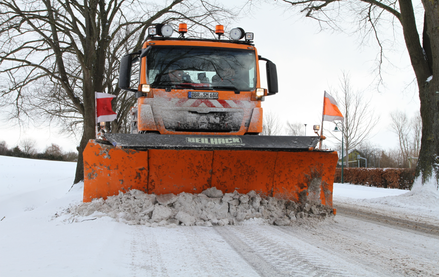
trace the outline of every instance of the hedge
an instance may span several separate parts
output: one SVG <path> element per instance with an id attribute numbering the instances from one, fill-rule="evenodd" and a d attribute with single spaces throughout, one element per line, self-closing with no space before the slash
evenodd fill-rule
<path id="1" fill-rule="evenodd" d="M 409 190 L 413 183 L 415 175 L 415 169 L 406 169 L 384 168 L 344 168 L 343 175 L 344 182 L 346 183 L 370 186 L 374 187 L 393 188 L 404 189 Z M 335 183 L 341 183 L 341 169 L 337 167 L 334 180 Z"/>

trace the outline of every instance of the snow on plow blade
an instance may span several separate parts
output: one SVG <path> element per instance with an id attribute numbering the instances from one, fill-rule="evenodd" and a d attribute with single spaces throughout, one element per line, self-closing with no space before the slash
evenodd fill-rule
<path id="1" fill-rule="evenodd" d="M 138 189 L 150 194 L 186 193 L 200 193 L 207 188 L 215 187 L 225 193 L 237 190 L 240 193 L 247 193 L 253 190 L 261 194 L 306 203 L 321 204 L 332 208 L 332 197 L 334 173 L 338 157 L 336 152 L 312 150 L 318 142 L 319 137 L 296 137 L 230 136 L 144 135 L 110 134 L 105 136 L 109 142 L 90 140 L 84 152 L 85 181 L 84 179 L 84 202 L 89 202 L 95 198 L 106 198 L 133 189 Z"/>

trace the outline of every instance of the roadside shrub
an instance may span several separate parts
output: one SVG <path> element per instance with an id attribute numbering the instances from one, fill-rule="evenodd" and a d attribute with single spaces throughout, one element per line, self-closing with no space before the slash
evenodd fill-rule
<path id="1" fill-rule="evenodd" d="M 415 173 L 415 169 L 407 169 L 385 168 L 345 168 L 343 172 L 343 178 L 345 183 L 348 183 L 375 187 L 392 188 L 404 189 L 409 190 L 413 184 Z M 334 182 L 339 183 L 341 182 L 341 169 L 337 167 L 335 175 Z"/>

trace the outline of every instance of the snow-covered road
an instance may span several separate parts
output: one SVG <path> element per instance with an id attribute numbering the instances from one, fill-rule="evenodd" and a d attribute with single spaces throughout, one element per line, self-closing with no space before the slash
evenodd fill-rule
<path id="1" fill-rule="evenodd" d="M 304 224 L 300 226 L 288 227 L 264 226 L 242 226 L 219 228 L 215 228 L 228 242 L 240 241 L 234 249 L 262 276 L 436 276 L 439 271 L 439 237 L 411 231 L 397 229 L 380 223 L 366 222 L 339 214 L 333 221 L 315 225 Z"/>
<path id="2" fill-rule="evenodd" d="M 74 223 L 64 212 L 71 204 L 76 205 L 81 202 L 82 188 L 78 185 L 68 192 L 75 164 L 19 159 L 0 156 L 0 263 L 0 277 L 30 276 L 252 276 L 439 276 L 439 195 L 434 192 L 419 193 L 336 184 L 334 192 L 334 205 L 338 208 L 336 217 L 320 222 L 299 219 L 294 226 L 281 227 L 264 224 L 260 219 L 249 220 L 238 226 L 210 227 L 148 227 L 141 225 L 128 225 L 107 217 L 84 217 Z M 25 167 L 33 174 L 33 178 L 19 173 Z"/>

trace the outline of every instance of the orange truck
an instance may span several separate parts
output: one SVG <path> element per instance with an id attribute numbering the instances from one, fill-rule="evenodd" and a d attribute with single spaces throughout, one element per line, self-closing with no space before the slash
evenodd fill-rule
<path id="1" fill-rule="evenodd" d="M 335 152 L 316 149 L 317 143 L 322 139 L 318 136 L 261 136 L 263 125 L 263 112 L 261 104 L 265 97 L 278 93 L 277 71 L 274 63 L 259 55 L 253 43 L 253 33 L 246 32 L 240 27 L 231 30 L 229 39 L 224 39 L 224 28 L 219 24 L 216 29 L 217 39 L 200 39 L 186 38 L 186 24 L 180 24 L 177 37 L 172 37 L 173 30 L 172 26 L 159 24 L 148 29 L 148 38 L 140 51 L 128 54 L 121 59 L 119 85 L 122 89 L 134 92 L 138 100 L 131 113 L 131 134 L 105 134 L 104 138 L 89 141 L 84 153 L 85 176 L 83 201 L 88 202 L 95 198 L 105 198 L 134 188 L 151 194 L 186 193 L 199 193 L 208 188 L 215 187 L 225 193 L 236 191 L 246 193 L 253 190 L 264 195 L 293 200 L 297 202 L 312 202 L 332 207 L 333 178 L 338 157 Z M 265 65 L 267 89 L 261 87 L 260 64 Z"/>

